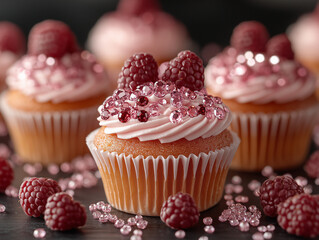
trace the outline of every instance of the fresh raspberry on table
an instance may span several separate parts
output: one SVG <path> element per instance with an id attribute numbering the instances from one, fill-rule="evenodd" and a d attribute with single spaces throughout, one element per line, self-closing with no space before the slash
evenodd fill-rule
<path id="1" fill-rule="evenodd" d="M 185 193 L 178 193 L 175 195 L 170 196 L 163 204 L 161 210 L 160 217 L 163 222 L 170 227 L 174 229 L 186 229 L 191 227 L 195 225 L 199 220 L 199 212 L 197 207 L 193 199 L 189 194 Z"/>
<path id="2" fill-rule="evenodd" d="M 319 150 L 318 150 L 313 153 L 312 153 L 310 157 L 306 163 L 304 167 L 304 169 L 308 175 L 309 177 L 314 178 L 319 178 Z"/>
<path id="3" fill-rule="evenodd" d="M 71 196 L 66 193 L 62 192 L 61 193 L 57 193 L 49 197 L 47 202 L 46 207 L 44 214 L 45 223 L 50 229 L 63 231 L 68 230 L 82 226 L 86 223 L 86 217 L 85 207 L 78 202 L 74 201 Z"/>
<path id="4" fill-rule="evenodd" d="M 278 215 L 277 219 L 279 225 L 289 233 L 304 237 L 309 237 L 313 238 L 319 236 L 319 195 L 300 194 L 289 198 L 285 201 L 278 205 Z"/>
<path id="5" fill-rule="evenodd" d="M 23 182 L 20 187 L 19 194 L 20 203 L 25 213 L 29 216 L 38 217 L 42 215 L 45 210 L 45 206 L 49 197 L 54 194 L 62 191 L 61 188 L 55 180 L 46 178 L 41 178 L 33 177 Z"/>
<path id="6" fill-rule="evenodd" d="M 256 21 L 245 21 L 247 22 L 243 22 L 234 28 L 230 41 L 232 46 L 238 50 L 240 52 L 250 51 L 255 52 L 264 52 L 269 36 L 268 32 L 264 25 Z"/>
<path id="7" fill-rule="evenodd" d="M 5 192 L 6 188 L 12 183 L 14 177 L 14 173 L 12 168 L 8 161 L 5 158 L 1 157 L 0 158 L 0 192 Z"/>
<path id="8" fill-rule="evenodd" d="M 264 213 L 268 216 L 273 217 L 277 216 L 277 206 L 288 198 L 297 194 L 300 194 L 304 192 L 303 188 L 297 184 L 295 180 L 289 176 L 278 176 L 272 179 L 269 179 L 264 182 L 260 188 L 259 193 L 260 191 L 260 201 L 263 208 Z"/>
<path id="9" fill-rule="evenodd" d="M 26 44 L 24 35 L 18 26 L 14 24 L 9 22 L 3 21 L 4 22 L 0 22 L 0 52 L 3 51 L 10 51 L 17 54 L 21 54 L 24 53 Z"/>
<path id="10" fill-rule="evenodd" d="M 294 59 L 294 54 L 291 45 L 291 43 L 286 34 L 280 34 L 271 38 L 268 42 L 266 46 L 266 51 L 268 55 L 273 56 L 271 55 L 276 55 L 283 58 L 290 59 L 290 60 Z"/>
<path id="11" fill-rule="evenodd" d="M 74 35 L 68 26 L 64 23 L 59 21 L 53 20 L 46 20 L 35 25 L 31 30 L 29 35 L 28 46 L 28 52 L 32 55 L 36 55 L 43 54 L 49 57 L 60 58 L 67 53 L 72 53 L 78 51 L 79 49 Z"/>
<path id="12" fill-rule="evenodd" d="M 197 90 L 197 91 L 201 90 L 204 86 L 204 69 L 202 60 L 194 53 L 188 50 L 186 50 L 179 53 L 176 58 L 172 59 L 168 64 L 168 66 L 165 71 L 162 77 L 162 80 L 168 82 L 170 81 L 175 83 L 176 87 L 180 88 L 184 86 L 194 91 Z"/>
<path id="13" fill-rule="evenodd" d="M 152 55 L 145 53 L 138 53 L 140 54 L 135 54 L 129 58 L 125 61 L 118 78 L 118 88 L 125 89 L 130 88 L 134 91 L 138 85 L 149 82 L 156 82 L 158 79 L 158 66 L 155 60 Z"/>

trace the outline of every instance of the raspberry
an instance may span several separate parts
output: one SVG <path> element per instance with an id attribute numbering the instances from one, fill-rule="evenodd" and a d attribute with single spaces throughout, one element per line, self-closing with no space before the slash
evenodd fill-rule
<path id="1" fill-rule="evenodd" d="M 63 231 L 68 230 L 82 226 L 86 223 L 86 214 L 84 206 L 77 202 L 73 200 L 71 196 L 66 193 L 62 192 L 61 193 L 57 193 L 49 197 L 47 202 L 46 207 L 44 214 L 45 223 L 50 229 Z"/>
<path id="2" fill-rule="evenodd" d="M 78 50 L 78 46 L 74 35 L 68 26 L 62 22 L 53 20 L 46 20 L 35 25 L 31 30 L 29 35 L 28 46 L 28 50 L 29 54 L 39 55 L 40 54 L 44 54 L 47 56 L 58 58 L 62 57 L 66 53 L 72 53 Z"/>
<path id="3" fill-rule="evenodd" d="M 270 55 L 276 55 L 283 58 L 290 59 L 294 59 L 294 54 L 292 50 L 291 43 L 286 34 L 280 34 L 271 38 L 268 42 L 266 47 L 267 49 L 267 54 Z"/>
<path id="4" fill-rule="evenodd" d="M 277 219 L 279 225 L 289 233 L 305 237 L 311 237 L 313 238 L 319 235 L 319 195 L 300 194 L 289 198 L 283 202 L 278 205 L 278 215 Z"/>
<path id="5" fill-rule="evenodd" d="M 22 54 L 25 50 L 25 39 L 24 35 L 18 26 L 12 23 L 3 21 L 4 22 L 0 22 L 0 51 L 10 51 L 17 54 Z"/>
<path id="6" fill-rule="evenodd" d="M 189 228 L 193 226 L 198 222 L 200 213 L 199 215 L 198 209 L 193 199 L 189 194 L 185 193 L 176 193 L 178 194 L 169 197 L 163 204 L 160 215 L 161 220 L 165 223 L 170 227 L 174 229 L 185 229 Z"/>
<path id="7" fill-rule="evenodd" d="M 268 31 L 267 30 L 264 25 L 258 22 L 254 21 L 245 21 L 247 22 L 243 22 L 236 27 L 233 31 L 231 38 L 231 45 L 239 51 L 242 52 L 248 51 L 257 52 L 264 52 L 267 41 L 269 37 Z"/>
<path id="8" fill-rule="evenodd" d="M 118 88 L 130 88 L 135 90 L 137 86 L 147 82 L 156 82 L 158 79 L 158 66 L 155 60 L 152 55 L 145 53 L 138 53 L 140 54 L 135 54 L 126 60 L 119 75 L 118 82 Z"/>
<path id="9" fill-rule="evenodd" d="M 202 60 L 194 53 L 188 50 L 179 53 L 177 57 L 170 61 L 167 68 L 162 76 L 162 80 L 167 82 L 171 81 L 175 83 L 176 87 L 180 88 L 183 86 L 188 88 L 194 91 L 197 90 L 201 90 L 204 86 L 204 69 Z"/>
<path id="10" fill-rule="evenodd" d="M 157 0 L 121 0 L 117 8 L 119 12 L 126 14 L 137 16 L 141 15 L 146 12 L 156 11 L 159 10 L 159 4 Z"/>
<path id="11" fill-rule="evenodd" d="M 260 201 L 263 208 L 264 213 L 268 216 L 273 217 L 277 216 L 277 208 L 278 204 L 284 201 L 288 198 L 297 194 L 300 194 L 304 192 L 302 187 L 298 185 L 296 181 L 289 176 L 279 176 L 265 181 L 260 188 Z"/>
<path id="12" fill-rule="evenodd" d="M 20 203 L 25 213 L 30 216 L 37 217 L 41 216 L 44 213 L 47 200 L 50 196 L 58 192 L 61 192 L 61 188 L 56 181 L 52 179 L 42 178 L 33 177 L 23 182 L 20 187 L 19 195 Z"/>
<path id="13" fill-rule="evenodd" d="M 312 154 L 311 155 L 309 159 L 306 163 L 304 167 L 304 169 L 308 175 L 310 177 L 315 178 L 319 178 L 319 149 Z"/>
<path id="14" fill-rule="evenodd" d="M 0 158 L 0 192 L 4 192 L 7 187 L 12 183 L 14 177 L 14 173 L 12 168 L 8 161 L 5 158 L 1 157 Z"/>

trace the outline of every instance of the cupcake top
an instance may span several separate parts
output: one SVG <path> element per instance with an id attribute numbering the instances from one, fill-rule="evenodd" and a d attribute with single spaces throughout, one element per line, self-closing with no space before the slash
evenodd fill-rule
<path id="1" fill-rule="evenodd" d="M 192 140 L 200 137 L 205 138 L 218 135 L 228 127 L 231 121 L 231 114 L 220 98 L 208 95 L 203 87 L 204 78 L 203 73 L 204 69 L 201 60 L 193 53 L 189 51 L 183 51 L 175 58 L 168 63 L 164 65 L 164 70 L 158 75 L 158 70 L 157 65 L 153 57 L 149 54 L 135 54 L 125 62 L 119 77 L 119 88 L 114 91 L 113 95 L 107 98 L 98 110 L 100 114 L 98 120 L 103 127 L 106 134 L 116 134 L 118 138 L 125 139 L 137 138 L 141 141 L 159 140 L 162 143 L 172 142 L 184 138 L 188 140 Z"/>
<path id="2" fill-rule="evenodd" d="M 181 50 L 189 48 L 191 42 L 186 29 L 183 24 L 179 22 L 170 15 L 161 10 L 156 0 L 121 0 L 116 11 L 108 13 L 101 17 L 91 31 L 88 38 L 88 48 L 100 59 L 111 61 L 117 61 L 124 62 L 130 56 L 138 52 L 149 52 L 158 60 L 165 60 L 174 56 Z"/>
<path id="3" fill-rule="evenodd" d="M 25 39 L 24 35 L 18 26 L 10 22 L 2 21 L 4 22 L 0 22 L 0 78 L 1 80 L 5 78 L 7 69 L 16 61 L 21 57 L 25 50 Z"/>
<path id="4" fill-rule="evenodd" d="M 301 16 L 293 26 L 289 30 L 289 37 L 292 43 L 292 46 L 297 56 L 301 59 L 305 58 L 305 60 L 319 61 L 319 47 L 318 43 L 319 35 L 319 4 L 316 9 L 311 13 Z"/>
<path id="5" fill-rule="evenodd" d="M 6 81 L 10 89 L 21 91 L 25 95 L 33 97 L 37 102 L 50 102 L 54 103 L 67 102 L 72 102 L 87 99 L 106 92 L 109 84 L 102 66 L 96 62 L 95 57 L 91 54 L 85 51 L 80 51 L 73 34 L 67 25 L 61 22 L 52 20 L 48 20 L 35 25 L 32 29 L 29 36 L 28 47 L 28 53 L 13 65 L 8 71 L 7 77 Z"/>
<path id="6" fill-rule="evenodd" d="M 227 47 L 222 53 L 211 59 L 206 68 L 205 73 L 206 86 L 215 93 L 220 95 L 222 98 L 235 100 L 240 103 L 244 103 L 265 104 L 273 102 L 278 103 L 287 103 L 292 101 L 305 99 L 313 95 L 315 88 L 315 79 L 301 64 L 294 59 L 294 54 L 291 48 L 290 42 L 285 34 L 276 35 L 268 41 L 268 33 L 264 26 L 257 22 L 252 21 L 242 23 L 235 28 L 231 40 L 231 46 Z"/>

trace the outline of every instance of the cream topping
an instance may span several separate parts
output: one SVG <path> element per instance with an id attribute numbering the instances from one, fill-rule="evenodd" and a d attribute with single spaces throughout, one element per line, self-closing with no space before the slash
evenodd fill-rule
<path id="1" fill-rule="evenodd" d="M 26 55 L 13 65 L 8 71 L 8 75 L 6 80 L 9 88 L 20 91 L 24 94 L 32 97 L 39 102 L 48 102 L 50 101 L 54 103 L 77 101 L 87 99 L 91 97 L 100 95 L 106 92 L 109 86 L 106 74 L 104 71 L 102 66 L 96 62 L 94 56 L 86 52 L 79 53 L 67 54 L 60 59 L 57 59 L 43 55 L 36 56 Z"/>
<path id="2" fill-rule="evenodd" d="M 103 120 L 102 115 L 104 115 L 105 108 L 105 104 L 101 105 L 98 110 L 101 116 L 98 119 L 100 126 L 105 126 L 105 134 L 116 134 L 118 138 L 125 139 L 137 138 L 141 141 L 145 141 L 158 140 L 162 143 L 167 143 L 176 141 L 184 138 L 190 141 L 199 138 L 199 137 L 206 138 L 217 135 L 223 131 L 230 125 L 231 119 L 231 114 L 226 106 L 218 99 L 218 103 L 203 105 L 204 99 L 207 99 L 207 95 L 205 95 L 198 93 L 195 100 L 191 100 L 184 97 L 181 101 L 182 105 L 178 107 L 174 106 L 174 97 L 170 92 L 164 98 L 160 98 L 154 95 L 148 96 L 148 105 L 143 108 L 144 110 L 151 114 L 147 122 L 141 122 L 137 119 L 133 118 L 124 123 L 119 121 L 119 117 L 117 114 L 111 115 L 105 120 Z M 206 111 L 205 115 L 199 114 L 195 116 L 187 113 L 187 110 L 191 107 L 205 106 Z M 172 121 L 172 115 L 176 110 L 179 114 L 178 121 Z M 126 103 L 131 106 L 136 106 L 135 101 L 127 100 Z M 156 104 L 156 109 L 155 113 L 150 109 Z M 159 101 L 164 101 L 168 103 L 163 105 L 159 104 Z M 112 107 L 107 109 L 111 114 Z M 183 115 L 182 113 L 184 109 L 185 113 Z M 215 100 L 211 96 L 210 99 Z"/>
<path id="3" fill-rule="evenodd" d="M 132 55 L 139 52 L 146 52 L 152 54 L 155 59 L 163 61 L 173 57 L 182 50 L 190 48 L 191 42 L 185 27 L 171 16 L 163 12 L 158 11 L 154 12 L 147 12 L 140 16 L 125 16 L 121 14 L 114 13 L 103 16 L 96 24 L 91 31 L 88 38 L 88 47 L 97 57 L 103 61 L 112 62 L 123 62 Z"/>
<path id="4" fill-rule="evenodd" d="M 206 86 L 224 99 L 233 99 L 240 103 L 266 104 L 271 102 L 282 103 L 287 103 L 292 101 L 305 99 L 313 94 L 315 89 L 315 79 L 307 70 L 296 61 L 281 59 L 276 56 L 268 57 L 262 54 L 255 54 L 248 52 L 243 55 L 238 55 L 234 49 L 229 48 L 211 60 L 205 70 Z"/>

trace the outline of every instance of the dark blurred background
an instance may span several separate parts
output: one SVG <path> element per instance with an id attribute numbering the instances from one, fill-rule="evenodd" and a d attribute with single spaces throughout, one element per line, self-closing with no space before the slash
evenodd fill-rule
<path id="1" fill-rule="evenodd" d="M 312 11 L 315 7 L 317 0 L 159 0 L 162 7 L 166 12 L 170 13 L 186 25 L 193 40 L 201 47 L 212 41 L 223 46 L 227 45 L 233 28 L 242 21 L 247 20 L 258 20 L 265 24 L 271 35 L 284 32 L 288 26 L 297 20 L 300 15 Z M 84 46 L 88 33 L 100 16 L 107 12 L 115 10 L 118 0 L 0 0 L 0 20 L 4 20 L 11 21 L 19 25 L 27 35 L 32 26 L 38 22 L 49 18 L 64 21 L 71 27 L 77 36 L 81 45 Z"/>

